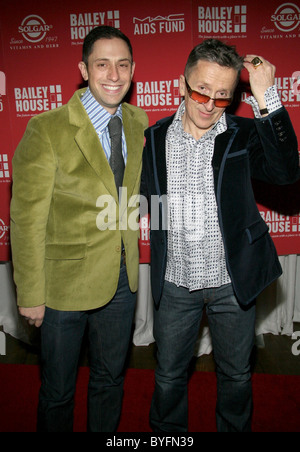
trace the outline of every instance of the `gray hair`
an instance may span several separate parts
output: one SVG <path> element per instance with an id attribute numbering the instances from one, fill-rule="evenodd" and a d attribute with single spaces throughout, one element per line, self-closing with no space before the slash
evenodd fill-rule
<path id="1" fill-rule="evenodd" d="M 209 39 L 204 41 L 193 49 L 190 54 L 185 68 L 185 77 L 187 78 L 192 70 L 197 64 L 199 60 L 209 61 L 210 62 L 219 64 L 221 66 L 235 69 L 239 77 L 242 70 L 243 66 L 244 57 L 241 57 L 236 51 L 235 46 L 230 46 L 219 40 L 215 39 Z"/>

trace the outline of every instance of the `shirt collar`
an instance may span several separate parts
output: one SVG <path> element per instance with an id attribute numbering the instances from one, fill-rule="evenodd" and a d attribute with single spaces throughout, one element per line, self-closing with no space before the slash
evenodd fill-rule
<path id="1" fill-rule="evenodd" d="M 88 87 L 86 91 L 81 98 L 84 107 L 92 123 L 98 134 L 105 132 L 107 126 L 110 120 L 114 116 L 118 116 L 122 121 L 122 105 L 120 104 L 115 114 L 116 115 L 111 115 L 95 98 Z"/>
<path id="2" fill-rule="evenodd" d="M 226 116 L 225 112 L 224 112 L 216 124 L 207 132 L 207 136 L 211 132 L 216 135 L 220 134 L 226 131 L 228 127 L 227 124 Z M 174 123 L 178 123 L 180 121 L 182 125 L 182 117 L 185 111 L 185 101 L 183 100 L 176 113 L 174 119 Z"/>

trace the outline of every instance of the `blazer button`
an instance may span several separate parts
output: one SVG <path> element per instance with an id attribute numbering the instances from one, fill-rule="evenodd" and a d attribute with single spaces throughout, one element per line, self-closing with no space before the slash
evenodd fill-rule
<path id="1" fill-rule="evenodd" d="M 117 251 L 115 252 L 120 252 L 121 251 L 121 247 L 120 246 L 116 246 L 115 250 Z"/>

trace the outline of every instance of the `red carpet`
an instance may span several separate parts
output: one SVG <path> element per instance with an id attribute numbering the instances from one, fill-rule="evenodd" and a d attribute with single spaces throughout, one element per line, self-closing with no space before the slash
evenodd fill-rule
<path id="1" fill-rule="evenodd" d="M 253 379 L 254 407 L 253 426 L 253 432 L 300 432 L 300 376 L 276 376 L 260 374 L 254 374 Z M 0 395 L 0 432 L 34 432 L 36 424 L 36 409 L 40 382 L 39 377 L 39 367 L 31 365 L 12 365 L 0 364 L 0 371 L 1 390 Z M 125 391 L 123 413 L 119 428 L 119 432 L 150 432 L 148 421 L 148 415 L 154 383 L 154 371 L 129 369 L 125 381 Z M 189 432 L 215 432 L 215 424 L 216 379 L 214 373 L 205 373 L 195 372 L 191 378 L 189 387 L 190 409 Z M 86 400 L 89 369 L 84 367 L 79 370 L 76 400 L 74 430 L 78 432 L 85 431 L 86 419 Z"/>

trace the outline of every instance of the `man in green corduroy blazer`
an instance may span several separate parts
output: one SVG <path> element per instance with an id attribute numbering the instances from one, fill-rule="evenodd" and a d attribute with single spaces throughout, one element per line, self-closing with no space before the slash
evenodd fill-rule
<path id="1" fill-rule="evenodd" d="M 130 87 L 135 67 L 130 40 L 118 30 L 107 26 L 94 28 L 85 39 L 83 47 L 83 61 L 78 64 L 82 75 L 89 88 L 77 91 L 64 107 L 31 118 L 13 159 L 13 193 L 11 207 L 11 236 L 15 282 L 20 313 L 33 325 L 41 326 L 42 381 L 38 413 L 38 431 L 72 431 L 73 417 L 73 403 L 79 355 L 84 333 L 88 329 L 91 371 L 88 400 L 88 430 L 93 431 L 113 431 L 117 429 L 121 408 L 123 385 L 123 369 L 129 344 L 138 284 L 138 206 L 131 200 L 139 193 L 144 133 L 149 120 L 143 110 L 122 102 Z M 122 138 L 125 167 L 121 203 L 109 161 L 111 151 L 107 125 L 112 116 L 120 116 L 123 125 Z M 135 214 L 137 227 L 132 227 L 132 218 Z"/>

